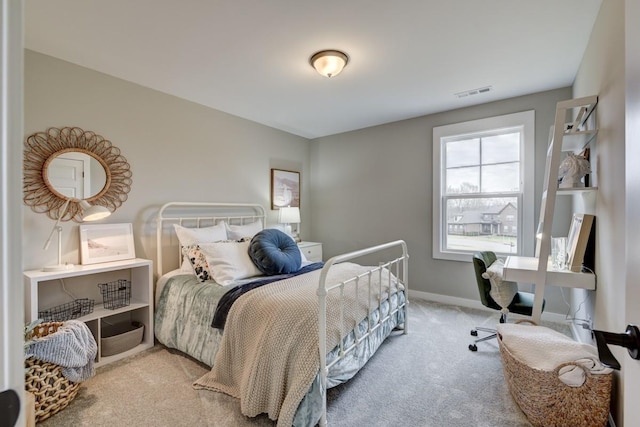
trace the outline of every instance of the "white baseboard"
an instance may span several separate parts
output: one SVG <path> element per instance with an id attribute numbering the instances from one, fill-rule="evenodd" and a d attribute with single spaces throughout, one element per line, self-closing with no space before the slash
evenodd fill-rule
<path id="1" fill-rule="evenodd" d="M 484 306 L 479 300 L 474 300 L 438 294 L 412 290 L 410 288 L 409 293 L 409 299 L 413 298 L 436 302 L 444 304 L 454 305 L 488 311 L 496 312 L 497 311 Z M 541 319 L 543 320 L 556 323 L 567 323 L 567 321 L 564 314 L 553 313 L 549 312 L 542 312 Z M 526 319 L 529 317 L 518 315 L 514 313 L 508 315 L 512 318 L 519 318 Z M 571 333 L 576 333 L 573 329 Z"/>

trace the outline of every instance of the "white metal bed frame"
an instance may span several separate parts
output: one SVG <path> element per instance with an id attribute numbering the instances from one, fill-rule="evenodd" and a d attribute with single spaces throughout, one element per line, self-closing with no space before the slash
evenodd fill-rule
<path id="1" fill-rule="evenodd" d="M 320 367 L 322 398 L 322 414 L 319 424 L 322 427 L 327 427 L 326 411 L 327 399 L 327 377 L 330 368 L 349 353 L 356 349 L 358 345 L 400 310 L 404 310 L 404 334 L 408 334 L 408 255 L 406 243 L 402 239 L 333 257 L 326 262 L 321 272 L 317 294 L 319 298 L 319 310 L 318 314 Z M 367 321 L 368 327 L 366 332 L 361 336 L 356 336 L 353 344 L 349 348 L 344 348 L 343 340 L 340 340 L 338 357 L 329 364 L 326 363 L 326 356 L 331 349 L 327 349 L 326 336 L 326 322 L 327 294 L 331 291 L 339 291 L 341 295 L 340 302 L 340 324 L 344 329 L 345 325 L 343 318 L 345 301 L 343 297 L 345 286 L 355 286 L 357 295 L 361 283 L 366 281 L 366 291 L 371 295 L 373 276 L 378 276 L 379 289 L 377 306 L 379 311 L 378 322 L 374 325 Z M 336 284 L 326 284 L 327 274 L 333 265 L 375 253 L 399 247 L 402 251 L 402 255 L 390 261 L 382 263 L 366 272 Z M 387 275 L 389 287 L 389 309 L 387 314 L 383 317 L 382 308 L 383 297 L 382 286 L 382 275 Z M 392 273 L 396 277 L 395 286 L 396 293 L 402 285 L 406 297 L 403 303 L 398 297 L 395 309 L 391 304 L 391 295 L 393 290 L 391 277 Z M 372 313 L 375 308 L 371 306 L 371 298 L 369 297 L 368 313 Z M 342 336 L 346 336 L 346 331 L 342 330 Z M 357 328 L 353 331 L 357 332 Z"/>
<path id="2" fill-rule="evenodd" d="M 326 410 L 327 406 L 327 379 L 330 368 L 356 349 L 368 337 L 399 311 L 404 311 L 404 334 L 408 334 L 408 255 L 406 243 L 400 240 L 383 244 L 351 252 L 333 257 L 326 262 L 321 271 L 317 292 L 319 304 L 318 319 L 321 388 L 322 396 L 322 413 L 319 425 L 323 427 L 327 426 Z M 162 239 L 166 232 L 165 227 L 166 223 L 174 223 L 195 228 L 214 225 L 224 220 L 231 224 L 244 224 L 261 220 L 266 227 L 266 211 L 260 204 L 240 203 L 188 202 L 170 202 L 161 207 L 156 217 L 157 233 L 157 267 L 158 279 L 163 275 L 163 250 Z M 345 305 L 344 296 L 345 286 L 355 286 L 356 295 L 363 287 L 370 296 L 373 284 L 372 279 L 377 276 L 380 288 L 377 306 L 380 311 L 377 323 L 367 321 L 368 327 L 365 333 L 360 336 L 356 336 L 352 345 L 346 348 L 342 339 L 340 342 L 337 357 L 328 364 L 326 360 L 328 352 L 326 336 L 327 320 L 326 316 L 327 304 L 327 296 L 329 292 L 340 292 L 340 322 L 342 329 L 341 333 L 344 337 L 348 332 L 343 318 Z M 379 252 L 399 249 L 401 255 L 391 260 L 384 262 L 364 273 L 335 284 L 327 284 L 327 275 L 332 266 L 342 262 L 349 261 Z M 389 309 L 385 316 L 382 315 L 383 294 L 382 290 L 383 274 L 387 278 L 389 285 Z M 404 302 L 397 298 L 396 306 L 392 308 L 390 295 L 400 289 L 404 291 Z M 368 313 L 372 313 L 376 308 L 369 299 Z M 182 255 L 178 244 L 179 263 L 182 261 Z M 225 214 L 206 214 L 218 211 Z M 189 210 L 196 211 L 196 216 Z M 397 279 L 392 281 L 392 275 Z"/>
<path id="3" fill-rule="evenodd" d="M 157 254 L 156 271 L 159 279 L 165 273 L 163 269 L 163 237 L 166 233 L 165 224 L 177 224 L 187 227 L 198 228 L 215 225 L 221 221 L 225 221 L 231 225 L 238 224 L 242 225 L 259 220 L 266 226 L 266 213 L 264 207 L 258 204 L 242 203 L 193 202 L 168 202 L 161 207 L 156 217 L 156 236 Z M 181 249 L 178 243 L 176 252 L 178 257 L 179 266 L 183 259 Z M 176 234 L 171 229 L 170 235 Z M 211 212 L 217 212 L 214 216 Z"/>

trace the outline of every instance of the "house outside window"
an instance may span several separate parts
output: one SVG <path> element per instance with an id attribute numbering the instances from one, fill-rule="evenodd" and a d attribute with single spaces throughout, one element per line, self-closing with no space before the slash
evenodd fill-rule
<path id="1" fill-rule="evenodd" d="M 433 128 L 434 193 L 433 248 L 434 258 L 471 261 L 471 253 L 489 249 L 500 255 L 529 255 L 533 253 L 534 203 L 534 111 L 518 113 Z"/>

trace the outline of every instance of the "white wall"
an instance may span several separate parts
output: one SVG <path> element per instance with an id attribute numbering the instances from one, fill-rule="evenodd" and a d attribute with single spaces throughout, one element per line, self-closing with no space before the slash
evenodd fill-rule
<path id="1" fill-rule="evenodd" d="M 637 24 L 640 20 L 640 3 L 635 0 L 625 0 L 625 77 L 626 83 L 625 96 L 626 136 L 625 134 L 626 214 L 627 233 L 626 238 L 626 290 L 625 294 L 626 306 L 626 323 L 640 325 L 640 271 L 638 267 L 640 263 L 640 229 L 637 225 L 637 220 L 640 216 L 640 170 L 637 166 L 637 161 L 640 157 L 640 57 L 637 53 L 637 48 L 640 44 L 640 28 Z M 631 359 L 627 356 L 623 361 L 624 377 L 623 392 L 625 396 L 640 396 L 640 361 Z M 640 420 L 640 406 L 630 403 L 623 406 L 623 420 Z M 627 403 L 632 400 L 627 398 Z"/>
<path id="2" fill-rule="evenodd" d="M 133 185 L 127 201 L 111 216 L 104 221 L 110 223 L 133 222 L 137 257 L 155 259 L 155 241 L 153 216 L 161 205 L 169 201 L 206 201 L 257 202 L 268 208 L 270 204 L 270 168 L 301 171 L 302 236 L 307 238 L 310 220 L 309 175 L 309 140 L 274 129 L 47 56 L 27 50 L 25 54 L 25 135 L 55 127 L 74 126 L 93 131 L 109 140 L 120 149 L 130 164 L 133 175 Z M 42 247 L 54 223 L 46 215 L 36 213 L 24 205 L 24 269 L 33 269 L 56 263 L 57 252 L 55 243 L 45 253 Z M 63 234 L 63 262 L 78 263 L 78 223 L 66 222 Z M 276 211 L 269 211 L 270 222 L 277 222 Z"/>
<path id="3" fill-rule="evenodd" d="M 573 310 L 578 310 L 578 317 L 593 317 L 595 328 L 613 332 L 625 332 L 625 241 L 627 237 L 625 209 L 625 51 L 624 2 L 617 0 L 605 0 L 603 2 L 573 87 L 574 97 L 599 94 L 597 113 L 599 131 L 593 159 L 598 170 L 598 192 L 596 202 L 596 256 L 597 288 L 595 292 L 575 290 L 572 295 Z M 632 397 L 625 399 L 619 381 L 616 382 L 612 412 L 618 427 L 623 424 L 622 411 L 625 401 L 631 405 Z M 626 350 L 620 347 L 609 346 L 621 365 L 628 358 Z"/>
<path id="4" fill-rule="evenodd" d="M 21 199 L 20 184 L 22 180 L 21 153 L 21 146 L 23 119 L 23 52 L 22 48 L 23 32 L 23 2 L 1 0 L 0 5 L 0 69 L 0 157 L 0 257 L 1 261 L 0 272 L 0 390 L 3 394 L 3 402 L 0 408 L 0 425 L 13 425 L 15 418 L 15 410 L 20 410 L 16 425 L 24 425 L 26 421 L 24 382 L 24 360 L 22 320 L 24 316 L 22 304 L 15 304 L 23 299 L 22 275 L 21 271 L 22 257 L 20 252 L 16 250 L 22 240 L 21 231 L 21 212 L 19 206 Z M 9 402 L 8 395 L 18 396 L 20 400 L 19 408 Z"/>
<path id="5" fill-rule="evenodd" d="M 477 301 L 478 295 L 471 263 L 432 259 L 432 128 L 436 126 L 535 109 L 536 166 L 535 216 L 537 224 L 549 132 L 554 120 L 556 102 L 572 98 L 570 88 L 565 88 L 417 118 L 318 139 L 313 142 L 311 190 L 313 218 L 311 234 L 313 238 L 324 243 L 324 252 L 327 257 L 369 245 L 400 238 L 407 242 L 410 255 L 410 288 L 415 290 Z M 545 312 L 565 313 L 567 309 L 558 288 L 547 287 L 545 294 L 547 302 Z M 557 205 L 556 217 L 562 220 L 557 226 L 568 228 L 569 214 L 568 203 L 560 200 Z"/>

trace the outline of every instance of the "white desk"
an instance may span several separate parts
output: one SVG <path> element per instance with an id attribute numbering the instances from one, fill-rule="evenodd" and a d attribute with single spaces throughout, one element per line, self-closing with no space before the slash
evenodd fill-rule
<path id="1" fill-rule="evenodd" d="M 576 272 L 572 272 L 568 270 L 554 270 L 549 262 L 547 267 L 546 284 L 548 285 L 595 290 L 596 286 L 595 275 L 590 273 Z M 503 275 L 504 279 L 510 281 L 528 283 L 534 283 L 538 268 L 538 259 L 534 257 L 509 256 L 506 260 Z"/>
<path id="2" fill-rule="evenodd" d="M 506 260 L 503 272 L 503 279 L 509 281 L 534 284 L 536 281 L 536 276 L 538 272 L 538 258 L 532 257 L 509 256 Z M 596 277 L 593 273 L 574 272 L 567 270 L 554 270 L 548 262 L 545 285 L 587 289 L 587 290 L 596 290 Z M 544 293 L 544 286 L 536 286 L 535 290 L 537 299 L 541 299 Z M 539 323 L 541 312 L 541 306 L 540 311 L 532 313 L 533 320 Z M 539 291 L 543 294 L 538 295 Z"/>

